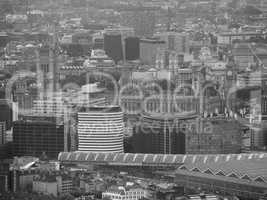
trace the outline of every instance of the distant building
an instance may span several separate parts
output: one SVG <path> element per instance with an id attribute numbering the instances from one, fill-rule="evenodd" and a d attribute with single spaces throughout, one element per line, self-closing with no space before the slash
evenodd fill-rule
<path id="1" fill-rule="evenodd" d="M 86 192 L 84 193 L 97 192 L 103 192 L 107 189 L 106 186 L 105 182 L 98 180 L 85 180 L 81 179 L 80 182 L 80 188 L 84 190 Z"/>
<path id="2" fill-rule="evenodd" d="M 100 49 L 95 49 L 97 50 L 92 50 L 90 58 L 84 61 L 83 66 L 86 69 L 97 69 L 106 68 L 104 67 L 112 68 L 115 64 L 111 57 L 109 57 L 105 51 Z"/>
<path id="3" fill-rule="evenodd" d="M 113 187 L 102 193 L 102 198 L 107 197 L 112 199 L 110 200 L 118 200 L 122 199 L 127 200 L 138 200 L 142 198 L 145 198 L 149 196 L 148 192 L 146 190 L 139 188 L 132 188 L 128 189 L 124 187 Z"/>
<path id="4" fill-rule="evenodd" d="M 13 118 L 12 107 L 12 103 L 11 103 L 4 99 L 0 99 L 0 111 L 1 109 L 0 116 L 0 121 L 5 122 L 6 122 L 6 128 L 7 130 L 11 129 L 12 125 Z"/>
<path id="5" fill-rule="evenodd" d="M 262 119 L 262 120 L 266 121 L 267 119 L 267 70 L 265 67 L 262 72 L 262 76 L 261 81 L 262 79 L 261 87 L 262 85 L 261 98 L 262 96 L 261 103 Z"/>
<path id="6" fill-rule="evenodd" d="M 37 181 L 39 180 L 34 180 L 33 183 L 33 191 L 35 192 L 42 193 L 48 195 L 52 195 L 56 196 L 58 195 L 57 186 L 57 182 L 53 180 L 49 181 L 50 180 Z"/>
<path id="7" fill-rule="evenodd" d="M 6 47 L 7 43 L 8 43 L 9 37 L 7 33 L 5 32 L 0 32 L 0 49 Z"/>
<path id="8" fill-rule="evenodd" d="M 14 94 L 14 98 L 17 102 L 19 111 L 29 110 L 32 109 L 33 105 L 33 101 L 38 98 L 38 90 L 36 84 L 30 81 L 24 80 L 17 80 L 15 86 Z"/>
<path id="9" fill-rule="evenodd" d="M 155 37 L 159 37 L 162 40 L 166 42 L 167 49 L 171 51 L 174 51 L 181 54 L 182 53 L 189 53 L 189 36 L 187 33 L 169 32 L 162 32 L 154 34 Z"/>
<path id="10" fill-rule="evenodd" d="M 249 67 L 255 63 L 254 59 L 254 55 L 251 49 L 252 48 L 250 44 L 244 43 L 238 43 L 234 46 L 233 50 L 233 54 L 234 60 L 237 65 L 239 71 L 244 71 Z"/>
<path id="11" fill-rule="evenodd" d="M 0 191 L 1 193 L 8 192 L 10 189 L 10 173 L 9 169 L 10 165 L 9 162 L 5 161 L 6 160 L 1 160 L 0 165 Z"/>
<path id="12" fill-rule="evenodd" d="M 104 35 L 100 33 L 95 33 L 97 34 L 93 34 L 92 39 L 93 45 L 93 49 L 104 49 Z"/>
<path id="13" fill-rule="evenodd" d="M 240 32 L 224 32 L 219 34 L 217 39 L 219 44 L 225 45 L 229 45 L 234 44 L 232 43 L 236 41 L 239 42 L 245 42 L 253 38 L 260 37 L 266 37 L 266 35 L 264 33 L 260 32 L 252 32 L 242 31 Z"/>
<path id="14" fill-rule="evenodd" d="M 124 130 L 123 113 L 120 107 L 91 107 L 87 108 L 81 108 L 78 113 L 78 151 L 106 152 L 123 152 L 123 138 Z"/>
<path id="15" fill-rule="evenodd" d="M 45 100 L 34 100 L 33 102 L 32 113 L 38 114 L 39 113 L 40 115 L 45 114 L 43 115 L 48 115 L 60 117 L 63 116 L 66 108 L 66 105 L 65 105 L 62 97 L 60 96 L 58 97 L 54 97 L 53 99 Z"/>
<path id="16" fill-rule="evenodd" d="M 73 190 L 73 181 L 70 177 L 58 176 L 57 179 L 58 188 L 58 192 L 60 195 L 65 194 L 71 193 Z"/>
<path id="17" fill-rule="evenodd" d="M 141 62 L 145 64 L 154 66 L 156 62 L 156 57 L 157 53 L 160 49 L 164 49 L 166 48 L 166 44 L 165 41 L 156 39 L 157 38 L 153 38 L 149 39 L 149 38 L 147 39 L 141 39 L 140 42 L 140 58 Z"/>
<path id="18" fill-rule="evenodd" d="M 176 116 L 171 114 L 165 113 L 166 114 L 143 115 L 139 122 L 134 128 L 134 133 L 132 137 L 133 153 L 144 153 L 165 154 L 185 154 L 185 130 L 180 126 L 183 124 L 183 120 L 180 121 Z"/>
<path id="19" fill-rule="evenodd" d="M 0 122 L 0 145 L 2 145 L 6 143 L 6 123 L 4 122 Z"/>
<path id="20" fill-rule="evenodd" d="M 173 73 L 177 73 L 177 70 L 183 67 L 183 66 L 185 59 L 184 60 L 185 56 L 182 54 L 180 54 L 175 51 L 172 51 L 163 49 L 159 49 L 157 52 L 156 59 L 155 67 L 159 69 L 167 69 L 171 71 Z"/>
<path id="21" fill-rule="evenodd" d="M 155 22 L 156 24 L 155 15 L 155 11 L 151 10 L 141 7 L 139 8 L 135 8 L 134 10 L 130 11 L 123 12 L 123 19 L 125 24 L 130 26 L 134 28 L 135 34 L 139 37 L 150 37 L 152 36 L 155 29 Z"/>
<path id="22" fill-rule="evenodd" d="M 241 152 L 241 145 L 242 135 L 241 126 L 235 120 L 231 119 L 227 120 L 228 119 L 219 119 L 221 118 L 213 119 L 205 119 L 201 121 L 203 129 L 201 132 L 201 129 L 198 133 L 194 132 L 189 132 L 186 136 L 186 153 L 191 154 L 233 154 Z"/>
<path id="23" fill-rule="evenodd" d="M 40 156 L 44 153 L 51 158 L 56 158 L 59 152 L 64 150 L 64 125 L 56 123 L 56 118 L 51 117 L 33 116 L 33 119 L 15 121 L 13 129 L 14 154 L 17 156 L 23 156 L 27 155 L 34 156 Z"/>
<path id="24" fill-rule="evenodd" d="M 137 37 L 127 37 L 125 40 L 125 59 L 128 60 L 138 60 L 140 56 L 140 39 Z"/>
<path id="25" fill-rule="evenodd" d="M 104 49 L 108 56 L 111 58 L 117 63 L 122 60 L 123 60 L 123 50 L 122 41 L 122 37 L 119 33 L 118 35 L 104 35 Z"/>
<path id="26" fill-rule="evenodd" d="M 45 176 L 38 176 L 33 179 L 33 191 L 35 192 L 42 193 L 48 195 L 58 196 L 70 193 L 73 191 L 73 182 L 71 178 L 53 175 L 54 176 L 43 175 Z"/>
<path id="27" fill-rule="evenodd" d="M 59 61 L 56 54 L 58 53 L 57 44 L 56 38 L 53 37 L 49 42 L 51 44 L 43 46 L 36 50 L 37 63 L 36 63 L 37 83 L 41 83 L 41 87 L 38 88 L 39 96 L 41 100 L 51 98 L 49 97 L 53 96 L 58 87 L 59 73 L 58 71 Z"/>

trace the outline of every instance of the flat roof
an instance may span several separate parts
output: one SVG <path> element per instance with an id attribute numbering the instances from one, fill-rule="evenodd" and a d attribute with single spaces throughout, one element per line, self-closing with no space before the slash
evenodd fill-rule
<path id="1" fill-rule="evenodd" d="M 122 109 L 118 106 L 97 106 L 93 107 L 81 107 L 79 110 L 79 112 L 108 112 L 106 113 L 113 112 L 122 112 Z"/>

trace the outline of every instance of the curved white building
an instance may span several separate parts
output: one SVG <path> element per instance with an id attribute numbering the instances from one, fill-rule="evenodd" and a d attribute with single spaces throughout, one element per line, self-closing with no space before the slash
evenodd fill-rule
<path id="1" fill-rule="evenodd" d="M 82 108 L 78 113 L 78 151 L 103 152 L 107 152 L 114 153 L 123 152 L 123 140 L 124 130 L 123 113 L 120 107 L 92 107 L 88 108 Z"/>

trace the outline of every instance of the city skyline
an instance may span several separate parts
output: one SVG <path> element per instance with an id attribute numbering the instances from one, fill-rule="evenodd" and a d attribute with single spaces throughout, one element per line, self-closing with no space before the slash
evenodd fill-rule
<path id="1" fill-rule="evenodd" d="M 188 200 L 193 199 L 262 200 L 267 198 L 267 172 L 266 168 L 267 146 L 267 0 L 261 0 L 123 0 L 53 0 L 48 1 L 34 0 L 2 0 L 0 4 L 0 171 L 0 199 L 102 200 Z"/>

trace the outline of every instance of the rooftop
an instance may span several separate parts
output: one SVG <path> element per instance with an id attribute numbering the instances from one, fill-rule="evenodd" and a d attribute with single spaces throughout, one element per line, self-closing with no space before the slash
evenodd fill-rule
<path id="1" fill-rule="evenodd" d="M 97 106 L 93 107 L 81 107 L 79 111 L 80 112 L 104 112 L 108 113 L 113 112 L 120 112 L 122 111 L 120 107 L 116 106 L 106 106 L 104 107 L 100 106 Z"/>

